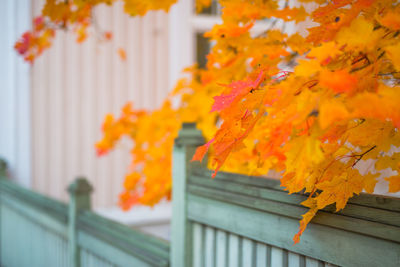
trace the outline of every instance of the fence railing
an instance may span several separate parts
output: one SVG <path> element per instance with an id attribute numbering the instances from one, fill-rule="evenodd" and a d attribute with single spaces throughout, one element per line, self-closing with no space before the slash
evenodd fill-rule
<path id="1" fill-rule="evenodd" d="M 90 198 L 91 186 L 83 179 L 78 179 L 68 188 L 71 202 L 67 205 L 20 187 L 5 179 L 5 167 L 1 168 L 0 191 L 0 266 L 171 266 L 175 267 L 204 266 L 244 266 L 292 267 L 353 266 L 400 266 L 400 199 L 388 197 L 363 194 L 351 199 L 343 211 L 334 214 L 332 206 L 320 211 L 307 228 L 299 244 L 293 245 L 292 236 L 297 232 L 299 219 L 307 210 L 299 204 L 307 197 L 300 194 L 289 195 L 279 187 L 279 181 L 220 172 L 215 179 L 211 179 L 211 173 L 202 164 L 189 162 L 196 148 L 204 142 L 201 132 L 196 129 L 194 124 L 184 124 L 175 143 L 173 155 L 173 209 L 170 244 L 97 215 L 90 210 Z"/>
<path id="2" fill-rule="evenodd" d="M 41 267 L 48 266 L 79 266 L 83 267 L 90 266 L 94 267 L 109 266 L 169 266 L 169 243 L 142 233 L 93 213 L 90 209 L 90 193 L 92 189 L 85 179 L 80 178 L 69 186 L 70 201 L 68 205 L 41 195 L 21 187 L 6 179 L 4 162 L 1 162 L 0 177 L 0 266 L 12 267 L 17 266 Z"/>

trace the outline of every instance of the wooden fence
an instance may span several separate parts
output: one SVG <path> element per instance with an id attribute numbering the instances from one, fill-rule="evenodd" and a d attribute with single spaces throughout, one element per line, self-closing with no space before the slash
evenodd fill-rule
<path id="1" fill-rule="evenodd" d="M 83 267 L 140 266 L 169 266 L 169 243 L 134 230 L 128 227 L 95 214 L 90 209 L 90 193 L 92 189 L 85 179 L 80 178 L 69 186 L 70 201 L 68 205 L 41 195 L 21 187 L 5 179 L 5 163 L 1 162 L 0 171 L 0 266 L 11 267 L 18 266 L 38 267 L 79 266 Z"/>
<path id="2" fill-rule="evenodd" d="M 400 199 L 388 197 L 363 194 L 351 199 L 345 209 L 338 213 L 333 213 L 333 207 L 329 207 L 318 213 L 303 235 L 299 244 L 293 245 L 292 236 L 297 232 L 298 221 L 307 210 L 299 204 L 307 197 L 299 194 L 289 195 L 279 187 L 279 182 L 274 180 L 224 173 L 219 173 L 215 179 L 211 179 L 211 172 L 198 163 L 189 163 L 196 147 L 204 142 L 201 132 L 196 129 L 194 124 L 184 124 L 175 143 L 173 155 L 173 212 L 170 244 L 94 214 L 90 209 L 90 198 L 91 186 L 83 179 L 78 179 L 69 187 L 70 201 L 67 205 L 22 188 L 6 180 L 3 165 L 0 182 L 0 264 L 7 267 L 22 266 L 165 266 L 181 267 L 198 266 L 218 267 L 223 266 L 235 267 L 260 266 L 276 267 L 369 266 L 400 266 Z"/>

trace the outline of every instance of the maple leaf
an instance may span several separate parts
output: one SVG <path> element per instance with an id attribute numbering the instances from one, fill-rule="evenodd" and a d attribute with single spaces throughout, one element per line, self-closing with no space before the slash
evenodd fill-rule
<path id="1" fill-rule="evenodd" d="M 367 193 L 373 193 L 377 182 L 377 177 L 381 174 L 377 173 L 374 174 L 370 172 L 365 175 L 361 176 L 363 177 L 364 188 Z"/>
<path id="2" fill-rule="evenodd" d="M 119 203 L 122 210 L 126 211 L 130 209 L 131 207 L 139 202 L 139 195 L 136 193 L 132 193 L 128 191 L 125 191 L 119 195 L 120 202 Z"/>
<path id="3" fill-rule="evenodd" d="M 319 122 L 322 129 L 326 129 L 329 126 L 336 122 L 341 122 L 346 120 L 350 118 L 350 113 L 347 109 L 343 103 L 336 99 L 331 99 L 331 100 L 321 103 L 321 106 L 319 110 Z"/>
<path id="4" fill-rule="evenodd" d="M 356 86 L 357 86 L 358 80 L 356 76 L 349 73 L 348 71 L 344 70 L 331 71 L 324 69 L 323 69 L 320 74 L 320 78 L 319 82 L 321 86 L 326 87 L 332 90 L 336 93 L 350 93 L 355 90 Z"/>
<path id="5" fill-rule="evenodd" d="M 302 202 L 301 204 L 304 206 L 308 207 L 309 209 L 303 216 L 302 214 L 302 219 L 300 220 L 300 224 L 298 233 L 293 237 L 294 244 L 296 244 L 300 242 L 300 238 L 307 226 L 310 222 L 315 216 L 318 210 L 316 200 L 313 198 L 308 198 L 307 200 Z"/>
<path id="6" fill-rule="evenodd" d="M 126 59 L 127 58 L 125 49 L 121 48 L 120 48 L 116 51 L 118 51 L 118 54 L 121 59 L 121 60 L 125 61 Z"/>
<path id="7" fill-rule="evenodd" d="M 301 191 L 304 187 L 309 188 L 311 186 L 306 184 L 310 181 L 303 177 L 312 177 L 311 171 L 313 170 L 309 167 L 313 164 L 318 164 L 324 159 L 324 155 L 321 149 L 321 142 L 314 138 L 307 136 L 302 136 L 287 143 L 287 150 L 285 154 L 286 158 L 286 168 L 285 172 L 288 174 L 291 173 L 295 174 L 290 177 L 287 177 L 281 181 L 281 185 L 285 187 L 291 193 L 297 192 Z M 303 160 L 298 160 L 300 158 Z"/>
<path id="8" fill-rule="evenodd" d="M 220 111 L 229 107 L 236 101 L 253 90 L 257 90 L 260 85 L 265 79 L 265 73 L 262 69 L 255 80 L 249 79 L 245 81 L 235 81 L 230 84 L 225 86 L 231 89 L 229 93 L 214 97 L 214 103 L 211 109 L 211 112 L 216 111 Z"/>
<path id="9" fill-rule="evenodd" d="M 321 209 L 331 204 L 336 203 L 336 212 L 344 208 L 349 198 L 351 198 L 354 194 L 358 194 L 362 191 L 363 187 L 363 179 L 359 173 L 359 171 L 355 169 L 349 169 L 348 172 L 338 175 L 334 177 L 329 181 L 325 181 L 316 185 L 317 189 L 323 190 L 315 199 L 317 204 L 317 208 Z"/>
<path id="10" fill-rule="evenodd" d="M 104 38 L 107 40 L 111 40 L 113 36 L 112 32 L 108 31 L 104 32 Z"/>
<path id="11" fill-rule="evenodd" d="M 385 178 L 389 183 L 389 191 L 390 193 L 394 193 L 400 191 L 400 175 L 396 175 L 394 176 L 393 176 Z"/>
<path id="12" fill-rule="evenodd" d="M 19 54 L 24 55 L 28 50 L 30 46 L 30 43 L 32 36 L 30 32 L 25 32 L 15 44 L 14 47 L 17 51 Z"/>
<path id="13" fill-rule="evenodd" d="M 125 176 L 124 187 L 125 190 L 133 190 L 136 186 L 138 182 L 141 178 L 141 175 L 138 173 L 136 171 Z"/>
<path id="14" fill-rule="evenodd" d="M 38 16 L 34 18 L 33 21 L 34 30 L 36 31 L 40 31 L 44 29 L 45 27 L 45 20 L 43 16 Z"/>
<path id="15" fill-rule="evenodd" d="M 169 9 L 177 0 L 162 0 L 164 1 L 156 0 L 150 0 L 146 1 L 138 0 L 124 0 L 125 5 L 124 6 L 124 12 L 132 16 L 140 15 L 141 16 L 145 15 L 148 11 L 153 10 L 161 10 L 168 11 Z"/>
<path id="16" fill-rule="evenodd" d="M 386 51 L 388 57 L 392 62 L 397 71 L 400 71 L 400 43 L 398 43 L 395 45 L 385 47 L 385 51 Z"/>
<path id="17" fill-rule="evenodd" d="M 237 38 L 243 35 L 248 34 L 250 29 L 253 27 L 254 23 L 252 22 L 248 23 L 244 25 L 239 25 L 241 24 L 230 22 L 232 23 L 220 25 L 215 25 L 211 31 L 205 33 L 203 37 L 208 37 L 208 38 L 216 36 L 220 37 L 223 36 L 223 38 Z"/>
<path id="18" fill-rule="evenodd" d="M 375 169 L 377 170 L 381 170 L 385 169 L 390 168 L 393 170 L 398 170 L 400 166 L 399 164 L 400 162 L 400 152 L 396 152 L 398 153 L 394 153 L 390 156 L 386 156 L 380 157 L 379 158 L 375 163 Z"/>
<path id="19" fill-rule="evenodd" d="M 215 139 L 213 138 L 205 144 L 197 148 L 196 151 L 191 160 L 192 162 L 194 161 L 198 161 L 202 162 L 202 161 L 210 146 Z"/>
<path id="20" fill-rule="evenodd" d="M 389 10 L 384 16 L 378 19 L 379 23 L 388 28 L 395 30 L 400 30 L 400 22 L 399 11 L 397 10 Z"/>
<path id="21" fill-rule="evenodd" d="M 76 41 L 79 43 L 80 43 L 86 40 L 87 36 L 87 29 L 88 25 L 84 24 L 83 24 L 79 26 L 76 31 L 77 37 Z"/>
<path id="22" fill-rule="evenodd" d="M 369 21 L 362 17 L 359 17 L 352 21 L 349 27 L 342 28 L 338 34 L 336 39 L 338 43 L 342 45 L 346 45 L 350 48 L 354 49 L 359 48 L 367 50 L 375 46 L 377 42 L 380 37 L 380 31 L 374 29 L 373 22 Z"/>
<path id="23" fill-rule="evenodd" d="M 313 58 L 317 59 L 320 63 L 322 65 L 326 65 L 330 62 L 331 62 L 333 58 L 335 58 L 342 53 L 339 47 L 336 43 L 332 41 L 333 42 L 328 42 L 324 43 L 320 46 L 316 47 L 313 47 L 309 53 L 307 54 L 307 58 Z"/>
<path id="24" fill-rule="evenodd" d="M 235 133 L 232 132 L 232 127 L 223 124 L 220 130 L 218 130 L 215 136 L 215 145 L 214 143 L 215 154 L 213 160 L 216 166 L 212 175 L 212 178 L 214 178 L 231 152 L 240 149 L 244 147 L 243 141 L 248 135 L 263 114 L 263 110 L 260 110 L 258 114 L 254 118 L 248 125 L 248 127 L 244 131 L 240 129 Z"/>
<path id="25" fill-rule="evenodd" d="M 348 105 L 354 109 L 352 113 L 352 117 L 375 118 L 385 121 L 388 120 L 392 121 L 394 126 L 400 129 L 400 111 L 399 113 L 398 108 L 400 101 L 400 95 L 398 92 L 398 88 L 394 87 L 394 88 L 381 84 L 380 83 L 379 90 L 375 93 L 369 92 L 361 93 L 352 98 L 348 100 Z"/>
<path id="26" fill-rule="evenodd" d="M 276 10 L 273 15 L 275 17 L 280 18 L 287 21 L 294 21 L 297 23 L 304 20 L 307 16 L 307 14 L 303 6 L 299 7 L 301 8 L 293 8 L 287 7 L 281 10 Z"/>

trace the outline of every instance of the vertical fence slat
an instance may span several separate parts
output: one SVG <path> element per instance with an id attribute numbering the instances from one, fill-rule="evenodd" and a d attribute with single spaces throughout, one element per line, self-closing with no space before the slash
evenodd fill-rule
<path id="1" fill-rule="evenodd" d="M 305 259 L 306 263 L 306 267 L 321 267 L 318 260 L 312 258 L 306 257 Z"/>
<path id="2" fill-rule="evenodd" d="M 271 250 L 271 266 L 278 267 L 283 266 L 283 250 L 281 249 L 276 247 L 272 247 Z"/>
<path id="3" fill-rule="evenodd" d="M 259 267 L 263 267 L 267 266 L 267 245 L 262 243 L 257 243 L 256 246 L 256 266 Z"/>
<path id="4" fill-rule="evenodd" d="M 205 266 L 208 267 L 214 267 L 215 257 L 215 251 L 216 253 L 215 246 L 215 233 L 214 229 L 210 227 L 206 227 L 205 232 Z"/>
<path id="5" fill-rule="evenodd" d="M 226 232 L 225 232 L 221 230 L 217 230 L 216 233 L 216 266 L 218 267 L 222 266 L 220 267 L 228 266 L 227 260 L 228 244 L 227 236 Z"/>
<path id="6" fill-rule="evenodd" d="M 300 267 L 300 255 L 298 254 L 289 252 L 288 255 L 288 266 L 291 267 Z"/>
<path id="7" fill-rule="evenodd" d="M 228 258 L 229 266 L 232 267 L 239 267 L 239 244 L 239 238 L 238 236 L 233 234 L 229 234 L 229 254 Z"/>
<path id="8" fill-rule="evenodd" d="M 254 242 L 251 240 L 247 238 L 243 238 L 242 241 L 242 266 L 255 266 L 255 262 L 254 258 L 255 254 L 254 247 Z"/>
<path id="9" fill-rule="evenodd" d="M 203 256 L 203 228 L 201 224 L 195 223 L 193 226 L 193 267 L 202 267 L 204 266 L 203 259 L 202 254 Z"/>

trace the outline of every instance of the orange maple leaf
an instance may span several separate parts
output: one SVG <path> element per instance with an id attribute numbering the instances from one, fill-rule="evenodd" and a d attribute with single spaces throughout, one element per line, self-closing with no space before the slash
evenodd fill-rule
<path id="1" fill-rule="evenodd" d="M 107 40 L 111 40 L 113 36 L 112 32 L 108 31 L 104 32 L 104 38 Z"/>
<path id="2" fill-rule="evenodd" d="M 120 56 L 121 60 L 125 61 L 126 59 L 127 58 L 125 49 L 121 48 L 119 48 L 118 51 L 118 55 Z"/>
<path id="3" fill-rule="evenodd" d="M 210 146 L 213 141 L 214 143 L 215 138 L 212 138 L 210 141 L 203 145 L 197 148 L 196 151 L 191 160 L 192 162 L 194 161 L 198 161 L 202 162 L 202 161 Z"/>
<path id="4" fill-rule="evenodd" d="M 358 81 L 357 77 L 356 76 L 349 73 L 348 71 L 344 70 L 330 71 L 325 69 L 321 71 L 320 75 L 320 79 L 319 81 L 321 86 L 326 87 L 332 90 L 337 93 L 349 93 L 354 91 L 357 85 Z"/>
<path id="5" fill-rule="evenodd" d="M 384 26 L 390 29 L 397 30 L 399 30 L 400 28 L 400 18 L 398 12 L 391 10 L 392 11 L 388 11 L 382 18 L 378 19 L 379 23 L 380 23 Z"/>

